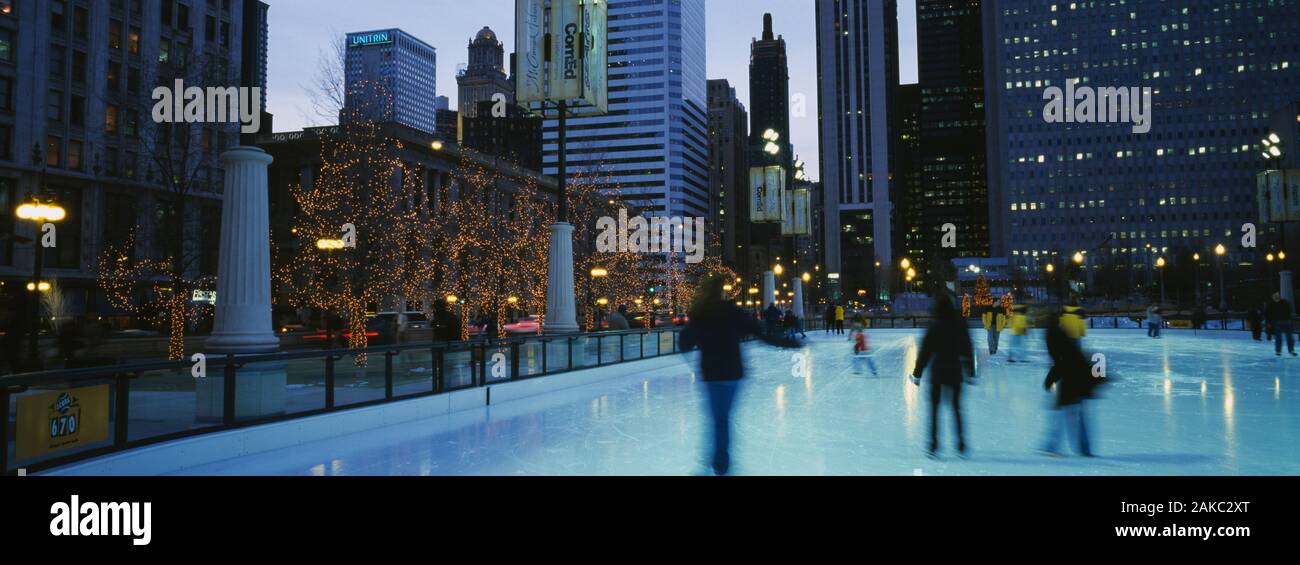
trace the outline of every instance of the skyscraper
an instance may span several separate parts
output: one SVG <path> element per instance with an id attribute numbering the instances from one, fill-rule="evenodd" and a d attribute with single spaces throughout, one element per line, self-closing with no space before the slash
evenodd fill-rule
<path id="1" fill-rule="evenodd" d="M 780 166 L 785 172 L 785 185 L 788 190 L 794 190 L 793 164 L 794 160 L 790 131 L 789 71 L 785 39 L 774 34 L 773 19 L 770 13 L 763 16 L 763 29 L 761 38 L 751 41 L 750 79 L 750 150 L 749 159 L 752 166 Z M 779 257 L 790 257 L 792 248 L 790 241 L 781 237 L 781 223 L 752 223 L 748 216 L 748 197 L 744 220 L 750 236 L 744 243 L 741 271 L 746 277 L 754 277 L 773 267 Z M 767 151 L 769 132 L 775 132 L 777 152 L 773 154 Z"/>
<path id="2" fill-rule="evenodd" d="M 459 114 L 463 119 L 477 116 L 479 102 L 492 100 L 497 93 L 504 95 L 507 104 L 514 104 L 514 87 L 506 73 L 504 58 L 504 47 L 492 30 L 485 26 L 469 44 L 469 62 L 466 68 L 459 72 L 457 77 Z"/>
<path id="3" fill-rule="evenodd" d="M 890 123 L 898 115 L 893 110 L 899 79 L 897 2 L 893 0 L 816 0 L 820 150 L 823 194 L 826 267 L 832 300 L 838 292 L 874 289 L 875 296 L 886 296 L 890 288 L 900 286 L 893 274 L 891 192 L 896 128 Z"/>
<path id="4" fill-rule="evenodd" d="M 567 163 L 569 174 L 586 171 L 605 179 L 605 184 L 622 186 L 624 199 L 636 203 L 653 214 L 707 217 L 709 207 L 707 101 L 704 0 L 645 0 L 636 2 L 620 2 L 609 5 L 609 114 L 601 116 L 583 116 L 581 108 L 576 110 L 578 117 L 568 120 Z M 558 123 L 552 118 L 545 121 L 545 174 L 556 175 Z"/>
<path id="5" fill-rule="evenodd" d="M 345 69 L 346 106 L 350 109 L 360 109 L 380 121 L 392 121 L 429 133 L 436 132 L 436 48 L 398 29 L 389 29 L 347 34 Z"/>
<path id="6" fill-rule="evenodd" d="M 894 111 L 897 115 L 894 122 L 899 126 L 895 136 L 897 141 L 894 199 L 895 209 L 894 255 L 918 260 L 919 272 L 928 267 L 924 260 L 925 252 L 921 230 L 924 212 L 927 205 L 921 169 L 922 158 L 921 123 L 921 86 L 917 84 L 899 85 L 897 100 Z M 922 281 L 926 281 L 927 277 L 921 276 Z"/>
<path id="7" fill-rule="evenodd" d="M 920 121 L 920 194 L 905 227 L 916 239 L 911 242 L 911 261 L 926 270 L 930 259 L 941 261 L 959 257 L 987 257 L 989 252 L 988 227 L 989 217 L 986 139 L 985 78 L 983 56 L 983 21 L 980 0 L 917 0 L 917 8 Z M 943 225 L 955 226 L 954 248 L 942 248 Z"/>
<path id="8" fill-rule="evenodd" d="M 1273 112 L 1293 106 L 1300 93 L 1300 5 L 1294 2 L 1244 2 L 1226 6 L 1212 2 L 1040 3 L 997 1 L 990 4 L 999 38 L 994 46 L 1002 125 L 991 148 L 1002 167 L 999 188 L 1008 214 L 1004 242 L 1014 266 L 1040 274 L 1048 261 L 1064 262 L 1077 251 L 1092 251 L 1087 258 L 1099 285 L 1124 290 L 1152 279 L 1152 264 L 1161 257 L 1189 279 L 1193 277 L 1192 254 L 1198 253 L 1213 265 L 1215 245 L 1228 247 L 1228 265 L 1261 261 L 1262 250 L 1240 248 L 1243 224 L 1258 221 L 1255 174 L 1267 166 L 1262 145 Z M 1067 91 L 1087 89 L 1126 89 L 1115 114 L 1124 121 L 1091 123 L 1081 113 L 1061 124 L 1046 121 L 1044 96 L 1052 87 Z M 1151 88 L 1147 128 L 1139 123 L 1143 96 L 1131 89 Z"/>
<path id="9" fill-rule="evenodd" d="M 735 90 L 726 79 L 708 80 L 710 179 L 710 207 L 708 220 L 722 240 L 723 261 L 739 270 L 739 253 L 749 234 L 747 222 L 741 221 L 747 216 L 748 154 L 749 150 L 748 117 L 745 107 L 737 98 Z"/>

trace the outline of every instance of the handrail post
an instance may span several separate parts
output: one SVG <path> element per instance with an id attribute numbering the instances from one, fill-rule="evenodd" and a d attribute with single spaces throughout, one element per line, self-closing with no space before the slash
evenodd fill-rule
<path id="1" fill-rule="evenodd" d="M 334 408 L 335 400 L 335 357 L 331 354 L 327 354 L 325 358 L 325 409 L 329 410 Z"/>
<path id="2" fill-rule="evenodd" d="M 510 370 L 510 380 L 516 380 L 519 378 L 520 356 L 520 342 L 513 342 L 510 346 L 511 363 Z"/>
<path id="3" fill-rule="evenodd" d="M 542 366 L 541 375 L 546 375 L 548 372 L 548 352 L 550 340 L 545 339 L 540 340 L 542 347 Z"/>
<path id="4" fill-rule="evenodd" d="M 565 338 L 568 362 L 567 365 L 567 370 L 570 371 L 574 370 L 573 362 L 574 360 L 573 352 L 574 338 Z"/>
<path id="5" fill-rule="evenodd" d="M 116 383 L 115 410 L 116 414 L 114 438 L 114 446 L 120 449 L 124 447 L 128 440 L 129 405 L 130 383 L 131 375 L 127 373 L 119 373 L 115 378 Z"/>
<path id="6" fill-rule="evenodd" d="M 599 335 L 596 336 L 597 342 L 597 365 L 599 368 L 603 363 L 603 336 Z"/>
<path id="7" fill-rule="evenodd" d="M 385 353 L 385 399 L 390 401 L 393 397 L 393 383 L 394 379 L 393 368 L 393 357 L 398 353 L 395 351 L 389 351 Z"/>
<path id="8" fill-rule="evenodd" d="M 625 361 L 625 334 L 619 333 L 619 362 Z"/>
<path id="9" fill-rule="evenodd" d="M 480 353 L 478 361 L 478 373 L 476 386 L 486 386 L 488 382 L 487 373 L 488 342 L 484 341 L 479 347 Z"/>
<path id="10" fill-rule="evenodd" d="M 237 373 L 234 354 L 228 354 L 226 357 L 226 365 L 223 371 L 223 424 L 228 427 L 234 425 L 236 416 L 235 412 L 236 379 Z"/>
<path id="11" fill-rule="evenodd" d="M 444 359 L 443 350 L 435 348 L 431 350 L 433 362 L 433 379 L 432 387 L 434 393 L 442 393 L 444 385 L 444 374 L 443 365 Z"/>

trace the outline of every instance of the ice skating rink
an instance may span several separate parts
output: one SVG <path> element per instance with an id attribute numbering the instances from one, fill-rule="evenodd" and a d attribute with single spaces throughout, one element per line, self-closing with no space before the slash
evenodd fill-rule
<path id="1" fill-rule="evenodd" d="M 1091 404 L 1094 459 L 1077 458 L 1067 446 L 1064 458 L 1047 458 L 1035 452 L 1044 434 L 1051 398 L 1041 385 L 1049 365 L 1040 333 L 1027 339 L 1031 363 L 1007 364 L 1008 334 L 1003 334 L 1000 354 L 989 359 L 982 330 L 971 332 L 979 355 L 980 383 L 965 390 L 963 401 L 971 456 L 965 460 L 955 457 L 951 420 L 941 417 L 943 451 L 938 461 L 923 456 L 930 414 L 924 383 L 920 389 L 907 380 L 921 336 L 920 330 L 873 330 L 870 334 L 881 376 L 852 373 L 849 337 L 811 333 L 804 351 L 778 350 L 759 345 L 747 346 L 748 377 L 742 386 L 733 423 L 733 473 L 745 475 L 1300 475 L 1300 358 L 1275 358 L 1271 344 L 1251 341 L 1245 332 L 1169 330 L 1161 340 L 1148 339 L 1144 330 L 1098 330 L 1083 341 L 1087 352 L 1104 354 L 1111 383 Z M 598 369 L 626 373 L 625 377 L 536 397 L 189 469 L 185 475 L 704 475 L 704 395 L 694 375 L 695 354 L 687 354 L 668 368 L 637 375 L 637 363 Z"/>

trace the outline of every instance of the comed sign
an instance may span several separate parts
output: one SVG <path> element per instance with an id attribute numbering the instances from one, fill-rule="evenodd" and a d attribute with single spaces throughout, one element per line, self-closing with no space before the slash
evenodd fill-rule
<path id="1" fill-rule="evenodd" d="M 590 105 L 602 114 L 607 112 L 608 102 L 607 72 L 608 68 L 608 7 L 607 0 L 516 0 L 517 89 L 516 98 L 520 103 L 573 101 Z"/>

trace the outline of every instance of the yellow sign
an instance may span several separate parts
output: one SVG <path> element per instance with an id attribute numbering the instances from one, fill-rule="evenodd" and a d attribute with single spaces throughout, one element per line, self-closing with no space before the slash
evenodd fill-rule
<path id="1" fill-rule="evenodd" d="M 97 443 L 108 439 L 109 384 L 79 388 L 20 397 L 17 403 L 16 436 L 16 456 L 19 461 L 41 456 L 51 452 Z"/>
<path id="2" fill-rule="evenodd" d="M 1167 323 L 1170 328 L 1188 329 L 1192 329 L 1193 325 L 1191 320 L 1168 320 Z"/>

